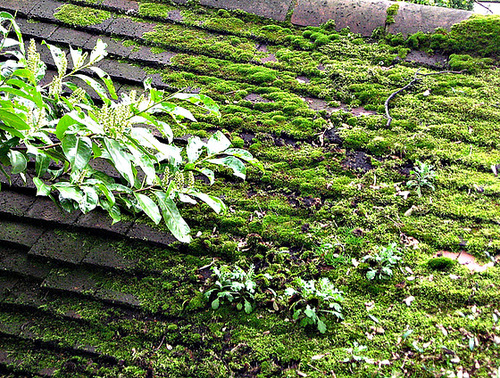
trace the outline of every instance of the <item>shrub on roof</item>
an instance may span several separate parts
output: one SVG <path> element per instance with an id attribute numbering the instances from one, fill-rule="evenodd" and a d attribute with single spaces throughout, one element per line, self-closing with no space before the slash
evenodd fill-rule
<path id="1" fill-rule="evenodd" d="M 67 54 L 58 47 L 46 44 L 58 69 L 51 79 L 47 76 L 45 63 L 41 60 L 33 39 L 26 50 L 19 28 L 10 13 L 0 12 L 1 48 L 0 79 L 3 84 L 0 88 L 0 171 L 6 176 L 19 175 L 26 183 L 29 163 L 34 165 L 33 179 L 38 195 L 49 196 L 67 211 L 80 210 L 84 213 L 100 208 L 108 212 L 115 222 L 120 220 L 123 208 L 132 213 L 144 213 L 157 224 L 163 220 L 172 234 L 182 242 L 190 242 L 190 229 L 177 208 L 177 201 L 195 205 L 199 199 L 218 213 L 225 212 L 226 206 L 222 200 L 203 191 L 207 188 L 196 182 L 195 175 L 204 175 L 210 184 L 214 182 L 215 175 L 210 166 L 221 166 L 229 169 L 236 176 L 244 179 L 246 172 L 245 162 L 260 166 L 250 153 L 239 148 L 231 148 L 231 141 L 219 130 L 205 142 L 198 137 L 191 137 L 184 149 L 173 144 L 173 134 L 169 125 L 154 116 L 159 113 L 168 114 L 172 122 L 196 121 L 193 114 L 175 103 L 180 100 L 199 106 L 215 116 L 220 116 L 218 106 L 209 98 L 201 94 L 176 93 L 169 95 L 151 86 L 151 80 L 145 80 L 144 93 L 124 93 L 119 100 L 110 76 L 94 65 L 106 57 L 105 45 L 100 39 L 90 54 L 70 48 L 71 68 L 68 72 Z M 100 81 L 80 72 L 87 69 L 99 76 Z M 99 101 L 94 102 L 85 87 L 95 92 Z M 11 28 L 15 31 L 16 39 L 8 37 Z M 80 80 L 80 86 L 76 85 L 74 79 Z"/>

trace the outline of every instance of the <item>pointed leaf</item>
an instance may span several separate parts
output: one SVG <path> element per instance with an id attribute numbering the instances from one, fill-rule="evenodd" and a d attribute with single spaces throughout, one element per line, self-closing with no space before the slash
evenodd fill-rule
<path id="1" fill-rule="evenodd" d="M 220 113 L 218 105 L 212 99 L 207 96 L 200 94 L 196 94 L 178 93 L 171 96 L 174 98 L 186 100 L 194 104 L 204 108 L 214 115 L 219 117 Z"/>
<path id="2" fill-rule="evenodd" d="M 197 201 L 192 198 L 184 193 L 179 192 L 177 193 L 180 201 L 184 203 L 186 203 L 193 204 L 193 205 L 197 204 Z"/>
<path id="3" fill-rule="evenodd" d="M 162 210 L 163 217 L 166 224 L 169 229 L 172 233 L 179 241 L 187 243 L 191 242 L 191 238 L 189 234 L 190 228 L 180 214 L 178 209 L 174 201 L 170 198 L 163 192 L 154 191 L 158 199 L 160 207 Z"/>
<path id="4" fill-rule="evenodd" d="M 78 123 L 77 119 L 73 116 L 69 114 L 66 114 L 60 118 L 57 124 L 56 129 L 56 135 L 59 140 L 63 140 L 64 136 L 64 134 L 70 126 Z"/>
<path id="5" fill-rule="evenodd" d="M 203 193 L 195 189 L 192 189 L 186 193 L 190 195 L 198 198 L 204 202 L 212 208 L 217 214 L 222 213 L 223 213 L 227 210 L 227 206 L 225 204 L 220 198 Z"/>
<path id="6" fill-rule="evenodd" d="M 97 194 L 95 189 L 92 187 L 88 187 L 84 186 L 83 188 L 82 186 L 83 195 L 80 201 L 79 202 L 79 207 L 81 211 L 85 214 L 94 209 L 97 205 L 99 201 L 99 198 Z"/>
<path id="7" fill-rule="evenodd" d="M 83 62 L 82 56 L 82 50 L 80 49 L 73 49 L 70 45 L 70 55 L 72 60 L 73 66 L 73 70 L 78 70 L 81 66 Z"/>
<path id="8" fill-rule="evenodd" d="M 101 84 L 92 78 L 86 75 L 80 74 L 75 74 L 74 76 L 82 80 L 94 90 L 105 104 L 110 105 L 111 101 L 108 97 L 104 88 Z"/>
<path id="9" fill-rule="evenodd" d="M 58 190 L 60 194 L 60 198 L 62 198 L 72 200 L 78 203 L 82 198 L 83 196 L 82 191 L 78 188 L 66 182 L 58 182 L 53 185 L 53 189 L 54 188 Z"/>
<path id="10" fill-rule="evenodd" d="M 199 158 L 203 151 L 203 149 L 206 145 L 205 144 L 200 138 L 195 136 L 196 137 L 191 137 L 188 142 L 186 149 L 187 156 L 188 158 L 188 162 L 192 163 L 194 162 Z"/>
<path id="11" fill-rule="evenodd" d="M 226 150 L 223 153 L 234 156 L 244 161 L 245 161 L 258 168 L 262 171 L 264 171 L 263 165 L 260 161 L 253 157 L 253 155 L 249 152 L 243 149 L 235 148 L 230 148 Z"/>
<path id="12" fill-rule="evenodd" d="M 224 166 L 231 169 L 232 170 L 234 175 L 243 179 L 245 179 L 246 175 L 246 168 L 244 164 L 238 159 L 232 156 L 228 156 L 223 158 L 217 159 L 212 159 L 206 160 L 209 162 L 215 164 Z"/>
<path id="13" fill-rule="evenodd" d="M 90 69 L 96 73 L 105 84 L 112 99 L 117 100 L 118 98 L 113 82 L 110 76 L 106 72 L 101 69 L 97 67 L 90 67 Z"/>
<path id="14" fill-rule="evenodd" d="M 33 177 L 33 181 L 36 187 L 37 187 L 37 191 L 36 195 L 39 196 L 49 196 L 51 192 L 51 187 L 45 184 L 41 179 L 37 177 Z"/>
<path id="15" fill-rule="evenodd" d="M 29 130 L 30 126 L 21 118 L 16 114 L 4 109 L 0 109 L 0 129 L 3 129 L 7 131 L 15 137 L 24 138 L 24 135 L 17 130 Z"/>
<path id="16" fill-rule="evenodd" d="M 218 131 L 212 135 L 208 141 L 207 144 L 208 155 L 214 155 L 219 153 L 227 149 L 231 144 L 230 140 L 220 131 Z"/>
<path id="17" fill-rule="evenodd" d="M 107 151 L 113 164 L 123 177 L 128 181 L 130 185 L 134 185 L 135 177 L 132 168 L 130 157 L 126 152 L 122 150 L 120 143 L 112 139 L 105 138 L 104 143 Z"/>
<path id="18" fill-rule="evenodd" d="M 43 41 L 42 44 L 45 44 L 49 49 L 55 64 L 58 70 L 59 75 L 62 76 L 66 73 L 67 63 L 66 55 L 65 52 L 58 47 L 53 45 L 51 45 Z"/>
<path id="19" fill-rule="evenodd" d="M 158 206 L 152 199 L 147 196 L 143 194 L 138 193 L 134 193 L 135 196 L 138 202 L 141 209 L 152 219 L 155 224 L 159 224 L 160 220 L 161 222 L 162 217 L 158 208 Z"/>
<path id="20" fill-rule="evenodd" d="M 91 52 L 89 61 L 92 65 L 98 62 L 104 58 L 107 54 L 106 50 L 107 44 L 105 43 L 100 39 L 98 39 L 94 48 Z"/>
<path id="21" fill-rule="evenodd" d="M 42 176 L 46 173 L 50 163 L 51 159 L 51 158 L 46 155 L 42 152 L 42 153 L 37 154 L 35 160 L 35 172 L 37 177 L 41 177 Z"/>
<path id="22" fill-rule="evenodd" d="M 8 154 L 12 168 L 11 170 L 11 174 L 17 174 L 25 171 L 27 166 L 27 159 L 25 155 L 19 151 L 14 150 L 10 150 Z"/>
<path id="23" fill-rule="evenodd" d="M 65 155 L 68 161 L 71 165 L 73 170 L 81 170 L 86 167 L 92 155 L 92 141 L 87 137 L 80 137 L 74 134 L 67 134 L 62 141 L 62 148 Z"/>

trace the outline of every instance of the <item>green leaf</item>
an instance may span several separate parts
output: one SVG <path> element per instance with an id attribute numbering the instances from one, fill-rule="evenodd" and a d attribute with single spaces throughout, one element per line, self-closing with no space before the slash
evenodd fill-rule
<path id="1" fill-rule="evenodd" d="M 116 200 L 114 195 L 112 192 L 104 182 L 95 184 L 95 186 L 106 198 L 108 204 L 105 209 L 108 210 L 113 206 L 114 206 Z"/>
<path id="2" fill-rule="evenodd" d="M 55 64 L 61 77 L 66 73 L 67 63 L 66 55 L 65 52 L 58 47 L 53 45 L 51 45 L 43 41 L 42 44 L 44 44 L 48 47 L 50 51 Z"/>
<path id="3" fill-rule="evenodd" d="M 51 159 L 51 158 L 46 155 L 42 152 L 41 152 L 36 155 L 35 162 L 35 173 L 37 177 L 41 177 L 42 176 L 46 173 L 50 163 Z"/>
<path id="4" fill-rule="evenodd" d="M 70 213 L 78 209 L 78 208 L 77 204 L 73 201 L 67 198 L 62 197 L 60 192 L 59 200 L 59 204 L 63 209 L 69 213 Z"/>
<path id="5" fill-rule="evenodd" d="M 308 304 L 305 310 L 304 309 L 304 313 L 307 317 L 311 318 L 315 318 L 316 317 L 316 313 L 314 309 L 310 308 Z"/>
<path id="6" fill-rule="evenodd" d="M 177 194 L 181 202 L 186 203 L 193 204 L 194 206 L 198 202 L 189 196 L 181 192 L 178 192 Z"/>
<path id="7" fill-rule="evenodd" d="M 37 191 L 36 195 L 39 196 L 49 196 L 51 192 L 51 187 L 45 184 L 41 179 L 37 177 L 33 177 L 33 181 L 36 187 L 37 187 Z"/>
<path id="8" fill-rule="evenodd" d="M 105 138 L 104 141 L 105 147 L 109 154 L 114 166 L 124 178 L 128 181 L 130 185 L 134 185 L 135 181 L 135 176 L 133 172 L 130 157 L 128 153 L 123 150 L 120 143 L 112 139 Z"/>
<path id="9" fill-rule="evenodd" d="M 170 198 L 163 192 L 155 191 L 155 195 L 157 196 L 164 220 L 168 228 L 177 239 L 182 242 L 188 243 L 191 241 L 190 232 L 190 228 L 180 214 L 178 209 L 174 201 Z"/>
<path id="10" fill-rule="evenodd" d="M 69 114 L 64 114 L 59 120 L 56 127 L 56 135 L 59 140 L 63 140 L 64 136 L 64 134 L 70 126 L 79 123 L 75 117 Z"/>
<path id="11" fill-rule="evenodd" d="M 245 313 L 250 314 L 252 312 L 253 308 L 251 304 L 247 299 L 246 301 L 245 299 L 244 304 Z"/>
<path id="12" fill-rule="evenodd" d="M 79 203 L 79 207 L 83 214 L 87 213 L 92 210 L 95 209 L 99 201 L 99 198 L 95 189 L 92 187 L 82 186 L 83 195 Z"/>
<path id="13" fill-rule="evenodd" d="M 369 270 L 366 274 L 366 276 L 369 280 L 373 280 L 375 277 L 376 271 L 374 270 Z"/>
<path id="14" fill-rule="evenodd" d="M 139 165 L 144 172 L 146 176 L 146 184 L 151 185 L 155 184 L 158 180 L 153 160 L 146 153 L 142 152 L 142 147 L 139 145 L 141 147 L 141 151 L 134 147 L 129 145 L 129 149 L 134 157 L 135 163 Z"/>
<path id="15" fill-rule="evenodd" d="M 15 88 L 11 86 L 3 86 L 1 87 L 0 88 L 0 92 L 10 93 L 10 94 L 14 95 L 13 101 L 19 102 L 19 98 L 23 98 L 35 104 L 40 107 L 40 98 L 35 99 L 31 93 Z M 41 103 L 41 107 L 45 107 Z"/>
<path id="16" fill-rule="evenodd" d="M 94 90 L 105 104 L 110 105 L 111 101 L 108 97 L 106 92 L 103 86 L 98 82 L 92 78 L 86 75 L 80 74 L 75 74 L 74 77 L 76 77 L 82 80 Z"/>
<path id="17" fill-rule="evenodd" d="M 226 150 L 225 149 L 224 154 L 226 154 L 231 155 L 236 157 L 247 162 L 263 171 L 264 171 L 264 168 L 261 162 L 255 158 L 253 156 L 251 153 L 243 149 L 235 148 L 230 148 Z"/>
<path id="18" fill-rule="evenodd" d="M 176 106 L 175 106 L 173 110 L 168 113 L 177 121 L 181 121 L 185 118 L 189 119 L 189 120 L 194 122 L 198 121 L 196 119 L 190 111 L 182 107 Z"/>
<path id="19" fill-rule="evenodd" d="M 322 320 L 318 319 L 317 323 L 317 327 L 320 333 L 324 334 L 325 333 L 327 329 L 326 325 Z"/>
<path id="20" fill-rule="evenodd" d="M 138 193 L 134 193 L 135 197 L 137 200 L 141 209 L 152 219 L 155 224 L 159 224 L 162 218 L 162 215 L 161 215 L 157 205 L 152 199 L 147 196 L 143 194 Z"/>
<path id="21" fill-rule="evenodd" d="M 107 210 L 109 215 L 110 215 L 113 220 L 113 224 L 120 221 L 121 219 L 121 212 L 119 207 L 115 205 L 109 209 Z"/>
<path id="22" fill-rule="evenodd" d="M 20 117 L 16 114 L 7 110 L 0 108 L 0 128 L 7 131 L 14 136 L 23 139 L 24 135 L 17 130 L 29 130 L 30 126 Z"/>
<path id="23" fill-rule="evenodd" d="M 191 189 L 186 193 L 190 195 L 198 198 L 204 202 L 208 205 L 218 214 L 223 213 L 227 210 L 227 206 L 225 204 L 220 198 L 203 193 L 195 189 Z"/>
<path id="24" fill-rule="evenodd" d="M 80 137 L 74 134 L 67 134 L 62 141 L 62 148 L 65 155 L 68 161 L 72 165 L 72 170 L 81 170 L 86 167 L 89 162 L 92 155 L 92 141 L 87 137 Z"/>
<path id="25" fill-rule="evenodd" d="M 101 69 L 97 67 L 90 67 L 90 69 L 96 73 L 105 84 L 112 99 L 117 100 L 118 98 L 113 82 L 110 76 L 105 72 Z"/>
<path id="26" fill-rule="evenodd" d="M 218 309 L 220 305 L 220 301 L 219 298 L 217 298 L 213 301 L 212 302 L 211 306 L 213 310 L 217 310 Z"/>
<path id="27" fill-rule="evenodd" d="M 11 174 L 17 174 L 25 171 L 27 166 L 27 159 L 25 155 L 19 151 L 14 150 L 10 150 L 8 154 L 12 168 L 11 170 Z"/>
<path id="28" fill-rule="evenodd" d="M 195 136 L 190 138 L 187 145 L 186 150 L 187 155 L 189 164 L 194 162 L 199 158 L 203 151 L 203 149 L 206 145 L 205 144 L 200 138 Z"/>
<path id="29" fill-rule="evenodd" d="M 134 139 L 145 147 L 153 148 L 160 152 L 160 156 L 158 156 L 158 160 L 168 160 L 171 165 L 175 167 L 179 165 L 182 162 L 181 149 L 175 146 L 171 145 L 164 144 L 155 138 L 151 131 L 147 129 L 139 127 L 136 127 L 131 130 L 130 137 Z"/>
<path id="30" fill-rule="evenodd" d="M 219 153 L 227 149 L 231 144 L 230 140 L 220 131 L 218 131 L 212 135 L 209 139 L 206 145 L 208 151 L 208 155 L 214 155 Z"/>
<path id="31" fill-rule="evenodd" d="M 73 66 L 73 70 L 77 70 L 81 67 L 83 62 L 84 62 L 82 51 L 81 49 L 73 49 L 70 45 L 70 55 L 72 60 Z"/>
<path id="32" fill-rule="evenodd" d="M 209 162 L 215 164 L 224 166 L 231 169 L 232 170 L 234 175 L 243 179 L 245 179 L 246 175 L 246 168 L 244 164 L 238 159 L 232 156 L 228 156 L 223 158 L 217 159 L 212 159 L 206 160 Z"/>
<path id="33" fill-rule="evenodd" d="M 4 20 L 9 20 L 15 32 L 19 42 L 20 48 L 20 50 L 24 55 L 25 51 L 21 30 L 15 21 L 13 16 L 7 12 L 0 12 L 0 19 L 2 24 Z"/>
<path id="34" fill-rule="evenodd" d="M 104 58 L 107 54 L 106 50 L 107 44 L 105 43 L 100 39 L 98 39 L 94 48 L 91 52 L 89 61 L 92 65 L 98 62 Z"/>
<path id="35" fill-rule="evenodd" d="M 8 154 L 11 148 L 17 146 L 21 140 L 17 137 L 13 137 L 0 144 L 0 160 L 3 164 L 7 165 L 10 164 L 10 159 L 8 158 Z"/>
<path id="36" fill-rule="evenodd" d="M 218 105 L 212 99 L 207 96 L 200 94 L 175 93 L 172 97 L 179 99 L 186 100 L 194 104 L 204 108 L 210 112 L 210 113 L 219 117 L 220 113 Z"/>
<path id="37" fill-rule="evenodd" d="M 52 187 L 58 190 L 61 198 L 72 200 L 76 202 L 80 202 L 83 196 L 82 192 L 80 189 L 73 185 L 67 182 L 57 182 L 59 183 L 55 183 Z"/>

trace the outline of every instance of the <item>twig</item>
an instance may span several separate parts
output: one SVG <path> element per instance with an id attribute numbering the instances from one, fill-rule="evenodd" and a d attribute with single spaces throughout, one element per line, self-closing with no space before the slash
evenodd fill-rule
<path id="1" fill-rule="evenodd" d="M 306 363 L 306 365 L 315 370 L 323 374 L 325 373 L 321 370 L 308 363 Z"/>
<path id="2" fill-rule="evenodd" d="M 198 270 L 203 270 L 208 268 L 215 264 L 216 260 L 215 258 L 214 258 L 211 263 L 202 267 L 198 268 Z"/>
<path id="3" fill-rule="evenodd" d="M 409 88 L 422 79 L 418 76 L 430 76 L 444 74 L 461 74 L 465 72 L 465 70 L 459 71 L 449 71 L 449 70 L 430 73 L 421 73 L 419 68 L 415 73 L 414 77 L 408 84 L 396 91 L 391 94 L 384 103 L 386 116 L 387 120 L 388 120 L 386 125 L 388 128 L 391 124 L 393 118 L 390 116 L 389 107 L 390 102 L 395 96 Z"/>
<path id="4" fill-rule="evenodd" d="M 489 8 L 478 1 L 477 0 L 473 0 L 473 2 L 486 9 L 489 13 L 494 14 L 494 12 Z"/>
<path id="5" fill-rule="evenodd" d="M 392 99 L 398 94 L 402 92 L 410 87 L 420 80 L 420 79 L 417 77 L 420 69 L 415 72 L 414 78 L 406 85 L 402 88 L 392 93 L 386 100 L 384 104 L 385 108 L 386 117 L 388 121 L 387 122 L 386 126 L 388 127 L 390 126 L 392 121 L 392 117 L 390 115 L 389 108 L 389 104 Z"/>
<path id="6" fill-rule="evenodd" d="M 165 340 L 165 336 L 163 336 L 159 345 L 157 346 L 159 347 L 156 347 L 154 352 L 156 353 L 160 349 L 163 344 Z"/>

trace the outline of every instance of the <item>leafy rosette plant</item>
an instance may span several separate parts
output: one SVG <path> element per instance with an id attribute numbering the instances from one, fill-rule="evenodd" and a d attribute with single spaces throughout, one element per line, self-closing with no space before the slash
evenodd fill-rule
<path id="1" fill-rule="evenodd" d="M 288 287 L 285 291 L 285 295 L 290 296 L 291 309 L 293 313 L 293 319 L 299 322 L 302 327 L 311 326 L 315 325 L 320 332 L 325 333 L 327 328 L 321 313 L 332 315 L 339 319 L 343 319 L 341 302 L 343 301 L 342 292 L 335 288 L 328 278 L 324 277 L 318 281 L 314 280 L 306 281 L 299 277 L 294 280 L 295 287 Z"/>
<path id="2" fill-rule="evenodd" d="M 367 262 L 369 265 L 365 276 L 370 280 L 384 280 L 392 277 L 394 268 L 402 258 L 399 254 L 399 249 L 396 243 L 392 243 L 386 247 L 385 246 L 377 247 L 377 251 L 369 255 L 363 257 L 362 262 Z"/>
<path id="3" fill-rule="evenodd" d="M 238 310 L 243 310 L 248 314 L 253 311 L 253 303 L 256 292 L 259 288 L 259 280 L 263 280 L 268 281 L 272 279 L 271 275 L 265 273 L 261 274 L 256 274 L 253 265 L 246 271 L 237 266 L 233 268 L 227 266 L 215 267 L 211 268 L 216 278 L 213 288 L 205 292 L 206 299 L 212 299 L 211 306 L 214 310 L 219 308 L 222 303 L 235 303 Z"/>
<path id="4" fill-rule="evenodd" d="M 133 213 L 143 212 L 157 224 L 163 220 L 174 236 L 182 242 L 190 242 L 190 229 L 177 208 L 177 201 L 188 203 L 206 202 L 216 213 L 223 213 L 226 207 L 222 200 L 204 192 L 194 178 L 203 174 L 211 185 L 215 177 L 213 166 L 217 165 L 229 168 L 235 176 L 245 179 L 246 173 L 245 161 L 262 169 L 261 165 L 247 150 L 231 148 L 231 142 L 220 132 L 216 132 L 205 142 L 197 137 L 190 138 L 185 148 L 173 145 L 173 133 L 169 124 L 157 118 L 158 114 L 165 115 L 174 122 L 197 121 L 191 112 L 172 101 L 180 100 L 198 106 L 220 117 L 219 108 L 212 99 L 201 94 L 169 93 L 151 87 L 151 80 L 146 80 L 144 93 L 140 95 L 133 91 L 119 98 L 109 75 L 95 65 L 106 56 L 105 45 L 100 39 L 90 54 L 70 48 L 70 62 L 60 47 L 47 44 L 58 71 L 50 80 L 46 74 L 46 66 L 36 49 L 34 41 L 25 49 L 21 33 L 12 15 L 0 11 L 0 31 L 2 35 L 0 54 L 3 58 L 0 64 L 0 170 L 7 177 L 18 174 L 26 181 L 29 162 L 34 162 L 35 171 L 32 178 L 38 195 L 49 196 L 67 211 L 80 209 L 84 214 L 98 207 L 107 211 L 115 223 L 121 219 L 123 208 Z M 85 84 L 99 96 L 100 101 L 94 102 L 84 88 Z M 12 30 L 17 38 L 9 38 Z"/>

